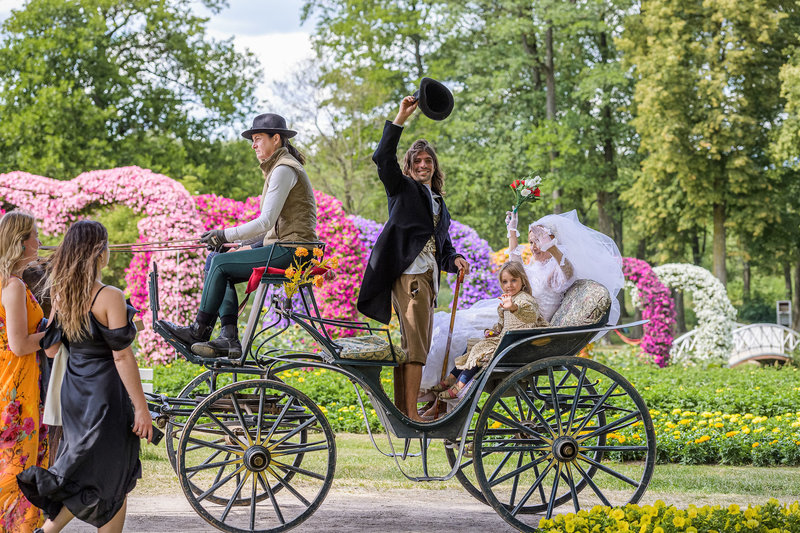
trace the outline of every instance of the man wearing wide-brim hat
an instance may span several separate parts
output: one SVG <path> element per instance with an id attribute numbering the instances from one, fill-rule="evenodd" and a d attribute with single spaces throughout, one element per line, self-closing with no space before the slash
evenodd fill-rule
<path id="1" fill-rule="evenodd" d="M 242 136 L 251 141 L 265 180 L 261 196 L 261 213 L 255 220 L 234 227 L 206 231 L 199 239 L 217 252 L 226 252 L 226 243 L 259 240 L 258 244 L 250 249 L 215 255 L 210 261 L 204 283 L 200 306 L 194 322 L 185 327 L 161 320 L 163 327 L 198 355 L 205 357 L 239 357 L 242 351 L 237 328 L 238 300 L 234 284 L 248 281 L 253 268 L 266 266 L 268 259 L 270 267 L 285 268 L 290 265 L 295 250 L 281 242 L 317 242 L 316 223 L 316 204 L 311 183 L 303 167 L 306 158 L 288 141 L 298 133 L 287 128 L 286 121 L 281 115 L 267 113 L 255 117 L 251 128 L 243 132 Z M 221 322 L 221 335 L 216 339 L 208 341 L 218 316 Z"/>

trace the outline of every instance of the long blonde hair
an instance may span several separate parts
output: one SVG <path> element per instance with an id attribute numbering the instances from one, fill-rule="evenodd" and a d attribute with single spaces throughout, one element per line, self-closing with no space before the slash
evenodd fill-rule
<path id="1" fill-rule="evenodd" d="M 108 232 L 100 222 L 86 220 L 75 222 L 67 231 L 62 242 L 57 248 L 50 261 L 48 283 L 53 306 L 56 310 L 61 328 L 68 340 L 80 340 L 88 334 L 90 326 L 88 314 L 91 306 L 92 289 L 102 267 L 101 259 L 107 248 Z"/>
<path id="2" fill-rule="evenodd" d="M 28 212 L 16 210 L 7 213 L 0 218 L 0 279 L 3 287 L 7 284 L 25 253 L 23 242 L 29 238 L 35 229 L 35 218 Z"/>

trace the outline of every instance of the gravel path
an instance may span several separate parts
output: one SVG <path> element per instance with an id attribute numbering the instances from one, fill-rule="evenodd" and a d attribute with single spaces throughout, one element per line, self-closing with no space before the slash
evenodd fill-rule
<path id="1" fill-rule="evenodd" d="M 320 508 L 305 522 L 290 532 L 295 533 L 321 533 L 325 532 L 350 533 L 374 532 L 419 533 L 441 530 L 456 530 L 462 532 L 485 532 L 502 533 L 515 531 L 489 507 L 481 504 L 463 492 L 442 490 L 406 489 L 396 489 L 379 492 L 363 490 L 338 490 L 334 486 Z M 207 523 L 195 513 L 182 495 L 137 496 L 135 490 L 129 498 L 127 519 L 124 531 L 128 533 L 180 532 L 202 533 L 219 531 Z M 87 533 L 97 531 L 88 525 L 75 521 L 64 529 L 64 533 Z"/>

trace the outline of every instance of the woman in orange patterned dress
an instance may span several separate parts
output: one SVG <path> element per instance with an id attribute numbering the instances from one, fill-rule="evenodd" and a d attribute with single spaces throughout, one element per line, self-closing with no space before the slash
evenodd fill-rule
<path id="1" fill-rule="evenodd" d="M 36 332 L 43 315 L 42 309 L 20 277 L 25 266 L 36 258 L 39 246 L 38 233 L 34 218 L 29 214 L 13 210 L 0 218 L 0 533 L 30 533 L 42 523 L 42 512 L 27 500 L 19 490 L 16 477 L 25 468 L 35 465 L 47 467 L 47 441 L 46 428 L 41 423 L 40 369 L 37 359 L 40 338 L 45 334 Z"/>

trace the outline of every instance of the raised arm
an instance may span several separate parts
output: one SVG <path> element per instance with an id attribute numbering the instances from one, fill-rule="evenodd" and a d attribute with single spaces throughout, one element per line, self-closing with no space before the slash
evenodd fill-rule
<path id="1" fill-rule="evenodd" d="M 387 195 L 391 196 L 397 193 L 402 183 L 403 177 L 402 170 L 397 160 L 397 151 L 404 124 L 408 118 L 417 108 L 416 100 L 411 96 L 407 96 L 401 102 L 400 109 L 393 122 L 386 121 L 381 139 L 372 158 L 378 168 L 378 175 L 384 185 Z"/>
<path id="2" fill-rule="evenodd" d="M 505 221 L 507 229 L 509 260 L 515 261 L 520 263 L 524 262 L 522 260 L 521 253 L 517 252 L 519 246 L 518 239 L 519 234 L 518 227 L 518 214 L 512 211 L 506 212 L 506 217 Z"/>

